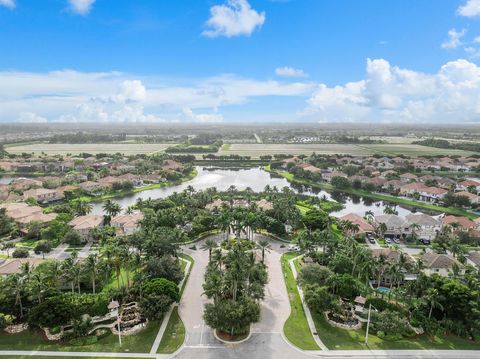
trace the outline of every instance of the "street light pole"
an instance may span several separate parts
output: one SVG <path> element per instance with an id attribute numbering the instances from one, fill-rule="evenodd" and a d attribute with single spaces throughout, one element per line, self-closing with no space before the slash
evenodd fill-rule
<path id="1" fill-rule="evenodd" d="M 367 323 L 366 333 L 365 340 L 365 344 L 368 345 L 368 341 L 369 329 L 370 321 L 371 309 L 372 305 L 370 303 L 369 307 Z"/>
<path id="2" fill-rule="evenodd" d="M 122 342 L 120 328 L 120 315 L 119 311 L 117 315 L 118 331 L 118 336 L 119 344 L 120 348 L 122 346 Z"/>

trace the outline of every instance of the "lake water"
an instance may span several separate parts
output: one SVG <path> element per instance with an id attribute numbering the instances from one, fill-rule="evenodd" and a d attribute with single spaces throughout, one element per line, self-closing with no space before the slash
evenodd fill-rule
<path id="1" fill-rule="evenodd" d="M 339 193 L 331 193 L 321 190 L 314 190 L 290 184 L 285 178 L 273 175 L 266 172 L 260 168 L 237 169 L 223 169 L 203 167 L 197 167 L 198 175 L 193 179 L 176 186 L 148 190 L 140 192 L 121 198 L 117 198 L 112 200 L 124 208 L 135 204 L 138 198 L 146 199 L 150 198 L 155 199 L 167 197 L 175 192 L 181 192 L 189 186 L 191 186 L 196 190 L 203 190 L 211 187 L 215 187 L 220 191 L 226 190 L 233 184 L 238 190 L 243 190 L 248 187 L 257 192 L 261 191 L 268 185 L 277 187 L 279 190 L 286 186 L 295 190 L 296 192 L 315 196 L 324 197 L 343 203 L 346 207 L 342 210 L 332 214 L 336 216 L 340 216 L 352 212 L 363 216 L 366 211 L 371 211 L 376 215 L 383 214 L 383 211 L 386 206 L 383 202 L 375 202 L 367 198 L 352 197 Z M 92 213 L 97 214 L 103 214 L 103 203 L 94 203 Z M 398 206 L 395 207 L 401 217 L 413 213 L 409 209 Z"/>

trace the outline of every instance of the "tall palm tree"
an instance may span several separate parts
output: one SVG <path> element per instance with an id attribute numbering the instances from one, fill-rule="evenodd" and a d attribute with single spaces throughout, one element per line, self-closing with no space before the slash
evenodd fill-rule
<path id="1" fill-rule="evenodd" d="M 84 200 L 80 199 L 76 199 L 72 201 L 71 200 L 70 204 L 74 212 L 77 216 L 83 216 L 88 214 L 91 213 L 93 207 L 90 203 Z"/>
<path id="2" fill-rule="evenodd" d="M 217 248 L 217 244 L 213 239 L 209 238 L 202 244 L 202 245 L 201 249 L 209 252 L 209 263 L 211 262 L 212 256 L 212 251 Z"/>
<path id="3" fill-rule="evenodd" d="M 265 239 L 260 239 L 257 244 L 257 248 L 261 250 L 262 258 L 262 263 L 264 263 L 265 257 L 265 252 L 270 252 L 271 246 L 269 241 Z"/>
<path id="4" fill-rule="evenodd" d="M 7 277 L 9 282 L 10 287 L 14 293 L 15 295 L 15 305 L 19 305 L 20 314 L 20 318 L 23 318 L 24 314 L 23 309 L 22 297 L 22 293 L 25 287 L 25 281 L 26 277 L 25 276 L 18 273 Z"/>
<path id="5" fill-rule="evenodd" d="M 103 209 L 108 216 L 113 217 L 114 217 L 121 212 L 121 206 L 118 204 L 108 199 L 103 206 Z"/>
<path id="6" fill-rule="evenodd" d="M 427 292 L 425 297 L 424 298 L 425 302 L 430 306 L 428 319 L 429 317 L 430 319 L 434 308 L 437 308 L 443 311 L 443 307 L 441 303 L 439 302 L 439 298 L 440 296 L 438 290 L 434 288 L 430 288 Z"/>
<path id="7" fill-rule="evenodd" d="M 92 286 L 92 291 L 94 295 L 96 292 L 96 278 L 98 274 L 99 260 L 97 253 L 93 253 L 88 256 L 85 262 L 85 268 L 86 272 L 89 276 L 91 278 Z"/>

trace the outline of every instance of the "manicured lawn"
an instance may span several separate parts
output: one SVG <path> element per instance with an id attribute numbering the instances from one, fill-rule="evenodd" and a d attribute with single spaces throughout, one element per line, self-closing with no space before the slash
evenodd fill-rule
<path id="1" fill-rule="evenodd" d="M 323 314 L 319 314 L 311 311 L 317 332 L 321 340 L 330 350 L 352 350 L 371 349 L 375 350 L 400 349 L 463 349 L 480 349 L 480 342 L 474 342 L 454 336 L 445 336 L 432 338 L 426 335 L 422 335 L 406 338 L 396 341 L 388 341 L 379 338 L 370 331 L 368 347 L 365 343 L 366 326 L 364 325 L 360 330 L 346 330 L 331 326 L 326 320 Z M 299 271 L 302 265 L 301 260 L 294 261 L 297 271 Z M 288 259 L 294 258 L 297 254 L 285 254 L 290 256 Z M 283 266 L 283 256 L 282 258 L 282 268 Z"/>
<path id="2" fill-rule="evenodd" d="M 185 279 L 180 290 L 180 294 L 182 295 L 188 281 L 189 276 L 193 268 L 194 262 L 193 258 L 190 256 L 185 254 L 181 254 L 180 257 L 189 261 L 190 261 L 190 270 Z M 187 263 L 183 261 L 181 261 L 182 265 L 182 271 L 185 272 L 186 267 Z"/>
<path id="3" fill-rule="evenodd" d="M 431 338 L 425 335 L 417 336 L 395 341 L 382 340 L 375 335 L 369 334 L 369 343 L 367 347 L 365 344 L 365 325 L 362 329 L 356 330 L 346 330 L 334 327 L 328 324 L 324 316 L 312 312 L 312 316 L 319 336 L 328 348 L 332 350 L 337 349 L 341 350 L 354 349 L 369 349 L 378 350 L 399 349 L 419 350 L 426 349 L 480 349 L 480 342 L 473 342 L 453 336 L 446 336 Z"/>
<path id="4" fill-rule="evenodd" d="M 110 289 L 116 289 L 118 288 L 117 277 L 116 273 L 114 270 L 110 279 L 110 282 L 103 287 L 102 291 L 105 292 Z M 124 268 L 121 268 L 119 282 L 121 287 L 126 286 L 127 282 L 127 277 L 126 272 Z M 135 270 L 130 269 L 129 273 L 129 277 L 130 283 L 131 285 L 133 283 L 133 279 L 135 275 Z"/>
<path id="5" fill-rule="evenodd" d="M 157 353 L 166 354 L 174 353 L 183 343 L 185 339 L 185 328 L 183 323 L 178 313 L 178 307 L 175 307 L 173 310 L 165 331 L 159 346 Z"/>
<path id="6" fill-rule="evenodd" d="M 137 352 L 142 353 L 149 352 L 157 334 L 161 323 L 157 321 L 153 321 L 148 324 L 146 329 L 135 335 L 122 337 L 122 347 L 119 346 L 117 335 L 110 334 L 104 338 L 100 339 L 97 343 L 91 345 L 79 346 L 75 346 L 71 345 L 67 342 L 49 342 L 40 332 L 34 331 L 26 331 L 13 335 L 0 334 L 0 348 L 3 350 L 27 350 L 60 351 L 77 351 L 86 352 L 90 351 L 105 352 Z"/>
<path id="7" fill-rule="evenodd" d="M 320 349 L 316 343 L 310 331 L 297 288 L 295 279 L 289 265 L 288 260 L 297 256 L 297 253 L 286 253 L 281 258 L 281 263 L 290 302 L 291 312 L 289 317 L 284 325 L 284 333 L 288 340 L 294 345 L 305 350 L 318 350 Z"/>

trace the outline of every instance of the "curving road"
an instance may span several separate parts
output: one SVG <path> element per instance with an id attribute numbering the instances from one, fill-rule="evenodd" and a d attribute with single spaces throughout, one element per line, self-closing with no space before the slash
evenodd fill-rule
<path id="1" fill-rule="evenodd" d="M 418 350 L 394 350 L 386 351 L 376 350 L 372 351 L 364 350 L 336 351 L 314 351 L 306 352 L 290 345 L 283 335 L 283 326 L 290 313 L 290 307 L 288 295 L 284 282 L 280 261 L 280 257 L 285 251 L 279 242 L 272 240 L 267 237 L 256 234 L 256 240 L 263 238 L 270 240 L 272 251 L 266 254 L 266 263 L 268 267 L 269 279 L 261 309 L 261 321 L 252 326 L 252 335 L 247 341 L 240 344 L 230 345 L 221 343 L 214 337 L 213 332 L 203 321 L 203 306 L 208 300 L 203 294 L 203 287 L 204 274 L 208 261 L 208 253 L 200 249 L 203 242 L 196 243 L 197 250 L 191 250 L 185 247 L 183 251 L 193 257 L 195 262 L 179 306 L 179 313 L 185 325 L 187 334 L 185 345 L 172 357 L 182 359 L 299 359 L 316 357 L 327 358 L 387 358 L 391 359 L 436 358 L 476 359 L 480 358 L 480 351 Z M 208 237 L 218 241 L 222 240 L 223 234 Z"/>

